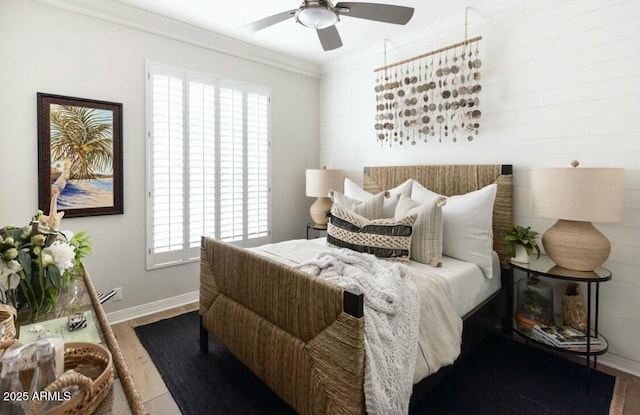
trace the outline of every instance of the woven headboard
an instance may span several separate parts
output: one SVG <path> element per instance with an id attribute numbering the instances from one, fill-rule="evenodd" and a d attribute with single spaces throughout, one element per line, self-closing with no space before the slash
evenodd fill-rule
<path id="1" fill-rule="evenodd" d="M 416 180 L 431 191 L 448 196 L 458 195 L 478 190 L 487 185 L 494 183 L 498 185 L 493 214 L 493 248 L 499 255 L 502 268 L 508 268 L 505 236 L 507 231 L 513 224 L 513 178 L 511 165 L 433 165 L 431 166 L 399 166 L 365 167 L 363 185 L 364 189 L 372 193 L 378 193 L 384 190 L 392 188 L 411 178 Z"/>

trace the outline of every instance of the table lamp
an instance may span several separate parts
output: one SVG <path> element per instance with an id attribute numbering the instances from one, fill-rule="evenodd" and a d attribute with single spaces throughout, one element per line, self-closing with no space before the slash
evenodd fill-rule
<path id="1" fill-rule="evenodd" d="M 579 162 L 573 160 L 571 168 L 541 168 L 532 170 L 532 210 L 534 214 L 547 217 L 558 218 L 557 222 L 543 233 L 542 244 L 549 257 L 558 265 L 567 269 L 581 271 L 592 271 L 604 263 L 610 254 L 611 246 L 607 237 L 595 228 L 591 222 L 616 222 L 622 219 L 623 203 L 624 168 L 578 168 Z"/>
<path id="2" fill-rule="evenodd" d="M 336 169 L 326 169 L 326 167 L 322 169 L 306 169 L 306 196 L 311 197 L 317 197 L 316 201 L 310 206 L 310 216 L 316 225 L 326 225 L 328 221 L 327 212 L 330 211 L 332 202 L 328 196 L 329 190 L 334 190 L 342 192 L 343 186 L 343 171 Z"/>

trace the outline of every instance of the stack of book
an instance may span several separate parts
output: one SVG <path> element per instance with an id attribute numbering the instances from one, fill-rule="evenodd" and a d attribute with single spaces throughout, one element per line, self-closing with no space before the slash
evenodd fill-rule
<path id="1" fill-rule="evenodd" d="M 533 331 L 535 338 L 542 342 L 555 347 L 566 349 L 570 349 L 578 351 L 586 351 L 587 343 L 587 336 L 584 332 L 569 326 L 541 325 L 535 325 Z M 604 346 L 602 341 L 596 337 L 591 336 L 590 341 L 590 347 L 592 352 L 602 350 Z"/>

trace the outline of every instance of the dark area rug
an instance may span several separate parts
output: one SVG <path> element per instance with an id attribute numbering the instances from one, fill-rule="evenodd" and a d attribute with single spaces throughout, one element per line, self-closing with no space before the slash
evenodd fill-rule
<path id="1" fill-rule="evenodd" d="M 488 414 L 514 414 L 529 415 L 552 414 L 580 415 L 591 414 L 608 414 L 616 378 L 596 371 L 591 371 L 591 393 L 585 394 L 585 367 L 536 349 L 495 336 L 489 336 L 468 356 L 460 362 L 450 374 L 412 409 L 411 414 L 456 414 L 465 415 Z M 136 332 L 142 344 L 148 352 L 184 415 L 233 414 L 293 414 L 293 410 L 281 400 L 219 343 L 210 337 L 208 355 L 199 352 L 199 321 L 197 312 L 192 312 L 136 328 Z"/>
<path id="2" fill-rule="evenodd" d="M 536 348 L 513 342 L 503 337 L 489 336 L 456 366 L 450 375 L 417 404 L 412 413 L 419 414 L 518 414 L 535 415 L 542 414 L 565 415 L 608 414 L 616 379 L 612 376 L 594 370 L 590 371 L 590 392 L 586 395 L 586 369 L 584 365 L 580 365 Z"/>

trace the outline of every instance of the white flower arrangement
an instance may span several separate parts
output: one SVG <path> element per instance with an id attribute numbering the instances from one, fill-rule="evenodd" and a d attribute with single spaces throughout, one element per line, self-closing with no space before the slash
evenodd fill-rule
<path id="1" fill-rule="evenodd" d="M 42 220 L 47 218 L 39 210 L 29 224 L 21 228 L 10 225 L 0 228 L 0 303 L 10 304 L 18 310 L 30 307 L 30 320 L 36 318 L 56 304 L 60 290 L 82 272 L 81 259 L 92 252 L 87 238 L 82 231 L 76 234 L 60 231 L 49 226 Z"/>

